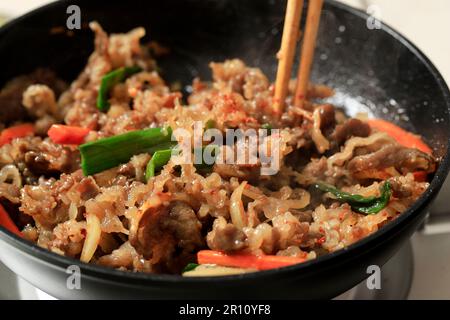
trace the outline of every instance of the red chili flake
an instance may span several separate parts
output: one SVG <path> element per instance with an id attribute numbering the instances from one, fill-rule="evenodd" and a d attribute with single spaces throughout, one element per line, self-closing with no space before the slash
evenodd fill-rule
<path id="1" fill-rule="evenodd" d="M 321 245 L 322 244 L 326 241 L 326 237 L 324 236 L 316 240 L 316 243 Z"/>
<path id="2" fill-rule="evenodd" d="M 172 93 L 170 94 L 166 97 L 166 101 L 163 104 L 164 107 L 167 108 L 174 108 L 175 104 L 175 100 L 182 97 L 181 93 L 177 92 L 176 93 Z"/>
<path id="3" fill-rule="evenodd" d="M 247 117 L 243 120 L 247 123 L 257 123 L 257 120 L 255 118 L 251 117 Z"/>

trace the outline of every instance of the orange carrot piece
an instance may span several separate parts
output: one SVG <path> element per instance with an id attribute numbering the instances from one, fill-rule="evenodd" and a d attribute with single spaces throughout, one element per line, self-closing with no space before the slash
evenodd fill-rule
<path id="1" fill-rule="evenodd" d="M 401 128 L 390 122 L 380 119 L 369 119 L 367 122 L 371 128 L 386 133 L 396 140 L 400 144 L 406 147 L 410 148 L 414 148 L 428 154 L 432 154 L 431 148 L 426 144 L 423 141 L 419 136 L 409 132 Z"/>
<path id="2" fill-rule="evenodd" d="M 13 233 L 21 237 L 22 237 L 22 234 L 21 233 L 10 217 L 9 215 L 3 207 L 4 206 L 0 205 L 0 226 L 1 226 Z"/>
<path id="3" fill-rule="evenodd" d="M 418 182 L 425 182 L 427 181 L 428 173 L 424 171 L 415 171 L 417 172 L 413 172 L 414 180 Z"/>
<path id="4" fill-rule="evenodd" d="M 83 143 L 86 136 L 90 131 L 90 129 L 81 127 L 62 125 L 52 125 L 47 134 L 53 142 L 60 144 L 65 144 L 78 145 Z"/>
<path id="5" fill-rule="evenodd" d="M 35 134 L 34 133 L 34 126 L 31 124 L 25 123 L 27 124 L 22 124 L 10 127 L 5 129 L 1 132 L 0 139 L 0 146 L 2 146 L 11 142 L 14 138 L 18 138 L 27 136 Z"/>
<path id="6" fill-rule="evenodd" d="M 250 268 L 260 270 L 268 270 L 288 266 L 304 262 L 307 259 L 285 256 L 265 255 L 259 256 L 248 254 L 227 254 L 219 251 L 207 250 L 202 250 L 197 253 L 198 263 L 201 264 L 216 264 L 222 266 L 244 268 Z"/>

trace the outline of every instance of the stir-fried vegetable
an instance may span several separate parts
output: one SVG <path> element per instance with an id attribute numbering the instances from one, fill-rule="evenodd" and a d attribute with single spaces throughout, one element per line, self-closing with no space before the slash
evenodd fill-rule
<path id="1" fill-rule="evenodd" d="M 21 237 L 22 235 L 21 233 L 10 217 L 9 215 L 3 207 L 4 206 L 0 205 L 0 226 L 1 226 L 13 233 Z"/>
<path id="2" fill-rule="evenodd" d="M 182 273 L 183 277 L 201 277 L 220 276 L 224 276 L 235 275 L 254 272 L 258 270 L 247 268 L 243 268 L 227 267 L 210 264 L 205 264 L 203 265 L 199 265 L 192 270 L 188 271 Z"/>
<path id="3" fill-rule="evenodd" d="M 196 263 L 188 263 L 182 271 L 182 273 L 183 273 L 194 270 L 195 269 L 200 265 Z"/>
<path id="4" fill-rule="evenodd" d="M 102 79 L 97 99 L 97 105 L 98 109 L 102 111 L 106 111 L 110 106 L 109 99 L 109 95 L 110 91 L 114 86 L 123 81 L 130 76 L 143 70 L 139 67 L 135 66 L 133 67 L 123 67 L 115 70 L 105 75 Z"/>
<path id="5" fill-rule="evenodd" d="M 85 137 L 90 131 L 89 129 L 80 127 L 64 125 L 58 125 L 54 124 L 56 125 L 52 125 L 47 134 L 53 142 L 60 144 L 67 144 L 78 145 L 84 142 Z"/>
<path id="6" fill-rule="evenodd" d="M 266 270 L 284 267 L 304 262 L 306 259 L 287 256 L 264 255 L 258 256 L 244 253 L 232 254 L 227 254 L 219 251 L 207 250 L 202 250 L 197 253 L 198 264 L 214 264 L 224 266 L 242 268 L 250 268 L 260 270 Z"/>
<path id="7" fill-rule="evenodd" d="M 34 133 L 34 126 L 31 124 L 21 124 L 19 125 L 13 126 L 3 130 L 1 133 L 0 138 L 0 146 L 2 146 L 11 142 L 14 138 L 18 138 L 27 136 L 35 134 Z"/>
<path id="8" fill-rule="evenodd" d="M 156 171 L 160 169 L 169 162 L 170 159 L 173 152 L 178 154 L 178 150 L 169 149 L 164 150 L 160 150 L 154 153 L 147 165 L 146 170 L 145 176 L 146 180 L 156 175 Z M 213 157 L 217 155 L 218 145 L 208 145 L 201 148 L 201 159 L 197 160 L 197 154 L 194 150 L 194 164 L 198 171 L 203 172 L 211 168 L 212 164 L 208 164 L 204 162 L 204 154 L 207 150 Z"/>
<path id="9" fill-rule="evenodd" d="M 101 224 L 100 220 L 96 215 L 91 213 L 86 215 L 86 225 L 87 223 L 86 232 L 86 236 L 80 258 L 81 261 L 86 263 L 90 261 L 94 255 L 100 240 L 101 234 Z"/>
<path id="10" fill-rule="evenodd" d="M 381 195 L 378 197 L 365 197 L 360 195 L 347 193 L 340 190 L 328 184 L 321 182 L 316 183 L 315 186 L 319 190 L 333 194 L 337 200 L 347 203 L 351 205 L 352 209 L 360 213 L 367 214 L 375 214 L 379 212 L 386 207 L 390 199 L 391 195 L 391 186 L 388 180 L 380 188 Z"/>
<path id="11" fill-rule="evenodd" d="M 215 120 L 211 119 L 209 119 L 205 124 L 205 130 L 212 129 L 216 127 L 216 123 Z"/>
<path id="12" fill-rule="evenodd" d="M 410 148 L 414 148 L 428 154 L 432 154 L 431 148 L 426 144 L 423 141 L 420 137 L 412 133 L 408 132 L 392 123 L 381 119 L 371 119 L 367 121 L 370 127 L 379 131 L 386 133 L 393 138 L 400 144 L 406 147 Z"/>
<path id="13" fill-rule="evenodd" d="M 172 130 L 169 126 L 168 128 L 154 128 L 127 132 L 127 133 L 98 140 L 80 145 L 79 148 L 81 155 L 81 165 L 84 175 L 91 175 L 114 167 L 122 163 L 126 163 L 134 155 L 142 153 L 148 153 L 152 154 L 157 151 L 171 148 L 175 143 L 171 141 Z"/>
<path id="14" fill-rule="evenodd" d="M 160 150 L 155 152 L 152 156 L 152 157 L 148 163 L 146 168 L 145 177 L 147 180 L 150 178 L 155 176 L 155 172 L 160 169 L 166 164 L 167 164 L 171 157 L 172 151 L 172 149 L 167 149 L 163 150 Z"/>
<path id="15" fill-rule="evenodd" d="M 242 195 L 245 188 L 247 184 L 247 181 L 243 181 L 233 192 L 230 198 L 230 203 L 229 208 L 231 221 L 237 228 L 242 229 L 247 226 L 247 215 L 246 215 L 242 200 Z"/>
<path id="16" fill-rule="evenodd" d="M 268 123 L 264 123 L 266 124 L 261 125 L 261 129 L 264 129 L 268 131 L 269 132 L 267 132 L 269 136 L 271 134 L 271 130 L 273 129 L 272 125 Z"/>

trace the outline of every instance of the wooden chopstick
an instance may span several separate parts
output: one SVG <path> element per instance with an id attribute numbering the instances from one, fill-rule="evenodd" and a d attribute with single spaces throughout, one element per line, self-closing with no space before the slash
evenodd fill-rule
<path id="1" fill-rule="evenodd" d="M 301 58 L 297 78 L 296 88 L 294 98 L 294 105 L 297 107 L 303 108 L 307 95 L 311 69 L 313 61 L 316 42 L 317 35 L 320 21 L 320 17 L 323 4 L 323 0 L 310 0 L 308 10 L 305 31 L 301 53 Z"/>
<path id="2" fill-rule="evenodd" d="M 288 0 L 284 23 L 281 47 L 277 55 L 279 60 L 275 85 L 274 102 L 274 110 L 276 114 L 282 114 L 285 102 L 288 91 L 288 86 L 291 75 L 294 58 L 300 31 L 300 23 L 304 0 Z"/>

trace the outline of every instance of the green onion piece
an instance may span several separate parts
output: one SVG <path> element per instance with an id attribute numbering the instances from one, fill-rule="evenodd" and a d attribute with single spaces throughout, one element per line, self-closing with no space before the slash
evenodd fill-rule
<path id="1" fill-rule="evenodd" d="M 166 149 L 164 150 L 160 150 L 154 153 L 152 157 L 148 163 L 146 167 L 145 177 L 146 181 L 155 176 L 157 171 L 161 169 L 165 165 L 169 162 L 173 151 L 174 152 L 179 153 L 179 150 L 174 151 L 171 149 Z M 200 148 L 201 152 L 200 156 L 203 157 L 197 162 L 197 152 L 195 152 L 198 149 L 194 149 L 194 164 L 197 169 L 201 172 L 204 173 L 210 170 L 215 163 L 209 164 L 203 162 L 204 158 L 203 154 L 206 150 L 214 157 L 216 157 L 218 153 L 218 145 L 208 145 Z"/>
<path id="2" fill-rule="evenodd" d="M 373 202 L 369 204 L 353 204 L 352 207 L 355 210 L 361 213 L 368 215 L 375 214 L 379 212 L 385 208 L 388 204 L 392 193 L 390 184 L 387 180 L 382 187 L 380 187 L 381 196 L 378 198 Z"/>
<path id="3" fill-rule="evenodd" d="M 205 130 L 212 129 L 216 127 L 216 123 L 215 120 L 211 119 L 209 120 L 205 123 Z"/>
<path id="4" fill-rule="evenodd" d="M 127 133 L 98 140 L 80 145 L 79 148 L 81 156 L 81 166 L 85 176 L 94 174 L 114 167 L 120 164 L 128 162 L 132 156 L 142 153 L 148 153 L 152 154 L 159 150 L 164 150 L 172 147 L 177 143 L 171 141 L 172 130 L 169 126 L 168 128 L 154 128 L 127 132 Z"/>
<path id="5" fill-rule="evenodd" d="M 168 163 L 171 157 L 172 151 L 172 149 L 166 149 L 164 150 L 160 150 L 155 152 L 150 160 L 147 165 L 145 175 L 145 179 L 147 180 L 150 178 L 155 176 L 155 172 L 160 169 L 166 164 Z"/>
<path id="6" fill-rule="evenodd" d="M 201 159 L 197 160 L 196 155 L 197 157 L 197 154 L 194 149 L 194 161 L 196 169 L 202 172 L 207 172 L 211 170 L 214 165 L 214 163 L 209 164 L 204 162 L 204 153 L 207 152 L 213 156 L 214 158 L 214 162 L 219 152 L 219 147 L 216 145 L 209 144 L 211 145 L 202 146 L 201 151 Z"/>
<path id="7" fill-rule="evenodd" d="M 137 66 L 131 67 L 123 67 L 110 72 L 103 77 L 101 83 L 97 99 L 97 106 L 100 111 L 107 111 L 110 106 L 109 99 L 109 93 L 114 86 L 123 81 L 130 76 L 143 70 Z"/>
<path id="8" fill-rule="evenodd" d="M 194 270 L 195 269 L 200 265 L 196 263 L 188 263 L 184 269 L 182 270 L 182 274 L 183 273 Z"/>
<path id="9" fill-rule="evenodd" d="M 367 214 L 375 214 L 385 208 L 389 201 L 391 196 L 391 186 L 387 180 L 380 188 L 381 197 L 366 197 L 359 195 L 347 193 L 340 190 L 332 186 L 322 182 L 317 182 L 314 186 L 321 191 L 330 193 L 334 195 L 339 201 L 348 203 L 351 205 L 352 209 L 360 213 Z"/>
<path id="10" fill-rule="evenodd" d="M 351 194 L 340 190 L 331 185 L 321 182 L 317 182 L 315 185 L 316 188 L 324 192 L 330 193 L 334 195 L 337 199 L 343 202 L 367 203 L 370 203 L 372 202 L 377 198 L 373 196 L 371 197 L 366 197 L 359 195 L 355 194 Z"/>
<path id="11" fill-rule="evenodd" d="M 271 124 L 267 123 L 261 125 L 261 129 L 266 129 L 268 131 L 268 135 L 271 135 L 271 131 L 273 128 Z"/>

